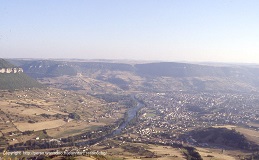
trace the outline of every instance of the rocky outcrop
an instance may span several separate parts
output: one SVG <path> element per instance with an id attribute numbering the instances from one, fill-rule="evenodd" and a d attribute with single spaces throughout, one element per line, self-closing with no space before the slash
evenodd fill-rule
<path id="1" fill-rule="evenodd" d="M 23 69 L 21 68 L 0 68 L 0 73 L 23 73 Z"/>

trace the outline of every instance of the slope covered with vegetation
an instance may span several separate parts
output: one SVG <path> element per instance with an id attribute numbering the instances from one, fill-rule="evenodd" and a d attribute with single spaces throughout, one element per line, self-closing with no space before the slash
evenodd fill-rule
<path id="1" fill-rule="evenodd" d="M 30 77 L 23 73 L 0 73 L 0 89 L 3 90 L 11 90 L 25 88 L 39 87 L 43 87 L 43 85 L 38 82 L 34 79 L 30 78 Z M 15 67 L 15 66 L 8 62 L 3 59 L 0 59 L 0 68 L 11 68 Z"/>
<path id="2" fill-rule="evenodd" d="M 3 90 L 9 90 L 25 88 L 40 87 L 44 87 L 40 83 L 33 79 L 27 76 L 26 74 L 22 73 L 16 74 L 18 73 L 12 73 L 6 74 L 8 73 L 4 73 L 0 74 L 0 89 Z"/>
<path id="3" fill-rule="evenodd" d="M 5 59 L 0 58 L 0 69 L 3 68 L 10 68 L 14 67 L 14 65 L 10 63 L 9 62 L 4 60 Z"/>
<path id="4" fill-rule="evenodd" d="M 192 137 L 200 143 L 205 143 L 218 145 L 222 146 L 226 146 L 234 148 L 249 150 L 257 150 L 259 149 L 257 145 L 252 142 L 248 141 L 245 137 L 245 136 L 234 130 L 230 130 L 225 128 L 215 128 L 211 127 L 209 128 L 208 128 L 197 130 L 191 132 Z"/>

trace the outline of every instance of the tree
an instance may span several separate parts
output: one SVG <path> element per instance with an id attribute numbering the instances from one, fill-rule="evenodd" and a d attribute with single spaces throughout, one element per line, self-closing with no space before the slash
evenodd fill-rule
<path id="1" fill-rule="evenodd" d="M 69 113 L 68 117 L 72 119 L 79 120 L 80 120 L 80 117 L 77 113 L 73 112 L 74 113 Z"/>

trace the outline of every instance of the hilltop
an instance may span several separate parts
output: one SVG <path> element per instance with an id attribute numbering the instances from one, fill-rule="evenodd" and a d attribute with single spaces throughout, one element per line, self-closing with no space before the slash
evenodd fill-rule
<path id="1" fill-rule="evenodd" d="M 0 71 L 1 69 L 0 78 L 0 89 L 3 90 L 9 90 L 25 88 L 40 87 L 42 87 L 42 84 L 41 84 L 34 79 L 31 78 L 24 73 L 23 74 L 23 70 L 8 62 L 3 59 L 0 59 Z"/>
<path id="2" fill-rule="evenodd" d="M 224 146 L 241 149 L 248 150 L 258 150 L 258 145 L 257 145 L 253 142 L 248 141 L 246 137 L 242 134 L 232 129 L 233 130 L 230 130 L 226 128 L 215 128 L 212 127 L 208 128 L 195 130 L 190 132 L 190 135 L 199 143 L 203 143 L 203 144 L 207 143 L 207 145 L 211 146 L 216 145 L 220 146 Z"/>

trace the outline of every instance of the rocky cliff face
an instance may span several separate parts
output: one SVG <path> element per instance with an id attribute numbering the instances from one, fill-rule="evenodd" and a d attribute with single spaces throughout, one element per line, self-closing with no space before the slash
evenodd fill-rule
<path id="1" fill-rule="evenodd" d="M 21 68 L 0 68 L 0 73 L 23 73 L 23 69 Z"/>
<path id="2" fill-rule="evenodd" d="M 43 87 L 43 85 L 36 81 L 36 80 L 29 77 L 24 73 L 23 74 L 23 69 L 12 64 L 5 60 L 0 58 L 0 90 L 10 90 L 28 88 L 39 87 Z"/>

